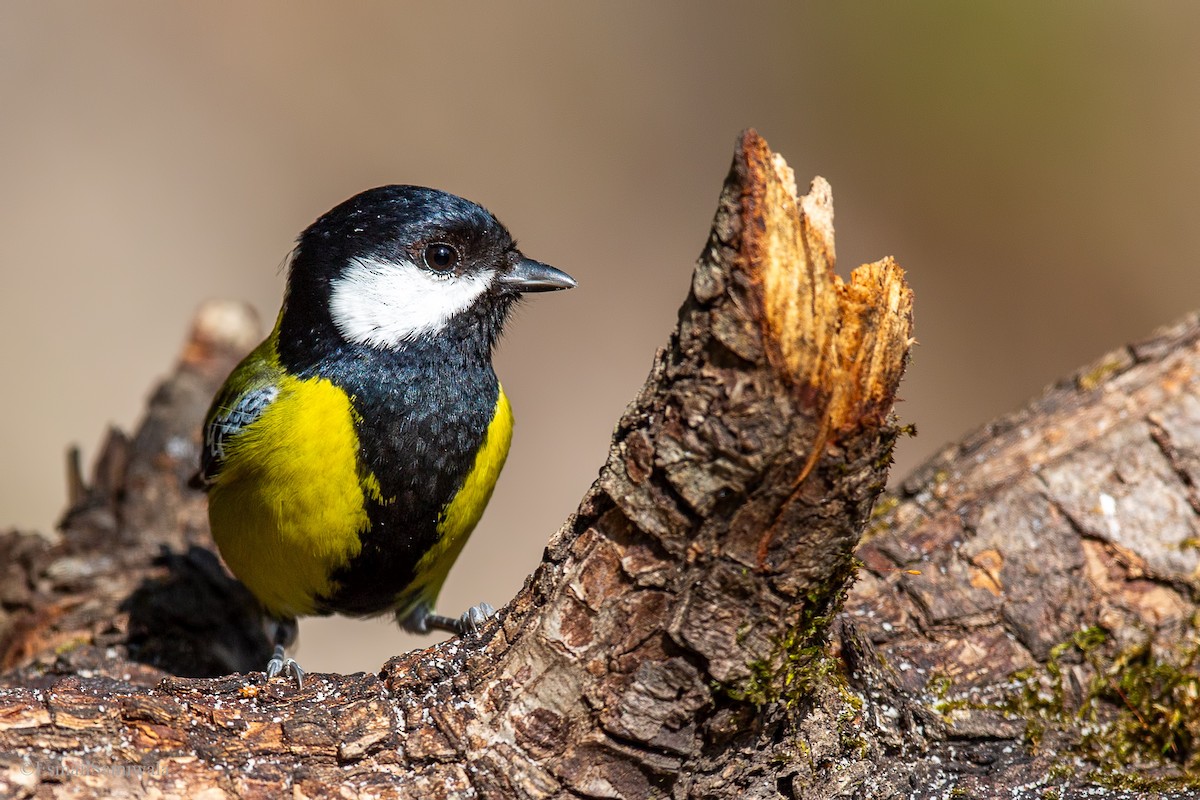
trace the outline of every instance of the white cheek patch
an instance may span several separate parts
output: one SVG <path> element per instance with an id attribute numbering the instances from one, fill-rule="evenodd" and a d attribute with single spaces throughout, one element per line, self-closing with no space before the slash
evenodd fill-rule
<path id="1" fill-rule="evenodd" d="M 386 261 L 368 258 L 351 259 L 342 276 L 333 281 L 330 299 L 331 316 L 340 333 L 349 341 L 389 349 L 424 334 L 435 333 L 443 329 L 451 318 L 470 307 L 487 289 L 494 275 L 490 271 L 482 275 L 438 275 L 409 261 Z"/>

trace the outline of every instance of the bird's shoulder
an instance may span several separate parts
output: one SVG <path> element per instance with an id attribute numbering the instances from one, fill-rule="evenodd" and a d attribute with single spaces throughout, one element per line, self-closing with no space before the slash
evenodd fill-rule
<path id="1" fill-rule="evenodd" d="M 216 395 L 206 417 L 201 454 L 201 470 L 193 481 L 203 488 L 211 486 L 221 471 L 229 442 L 264 413 L 279 396 L 281 383 L 285 376 L 272 342 L 269 338 L 251 352 L 232 372 Z"/>

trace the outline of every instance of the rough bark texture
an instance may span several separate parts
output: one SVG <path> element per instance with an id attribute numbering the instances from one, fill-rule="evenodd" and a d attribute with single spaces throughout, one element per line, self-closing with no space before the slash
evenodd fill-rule
<path id="1" fill-rule="evenodd" d="M 799 198 L 790 171 L 755 133 L 743 135 L 675 334 L 657 356 L 647 383 L 618 424 L 607 465 L 517 597 L 481 633 L 392 659 L 376 675 L 311 675 L 302 690 L 256 673 L 269 653 L 256 608 L 211 552 L 202 497 L 185 488 L 197 458 L 199 420 L 215 387 L 253 339 L 252 326 L 230 305 L 205 309 L 175 374 L 160 388 L 136 437 L 111 434 L 89 486 L 79 479 L 57 543 L 12 531 L 0 542 L 0 793 L 6 796 L 353 797 L 1041 797 L 1100 781 L 1080 753 L 1155 779 L 1178 777 L 1192 755 L 1190 715 L 1178 713 L 1157 758 L 1140 748 L 1156 704 L 1178 712 L 1195 684 L 1187 681 L 1200 464 L 1200 404 L 1194 399 L 1200 328 L 1196 319 L 1115 356 L 934 460 L 872 516 L 899 429 L 888 420 L 911 339 L 911 295 L 891 260 L 859 267 L 845 284 L 833 272 L 832 209 L 828 185 L 820 178 Z M 1113 666 L 1162 682 L 1174 664 L 1173 706 L 1157 694 L 1143 707 Z"/>
<path id="2" fill-rule="evenodd" d="M 1086 786 L 1109 788 L 1113 797 L 1200 796 L 1200 674 L 1195 665 L 1200 529 L 1200 317 L 1193 315 L 1147 339 L 1111 353 L 1050 390 L 1024 410 L 983 427 L 964 441 L 947 448 L 904 482 L 903 491 L 884 507 L 859 550 L 861 568 L 842 617 L 875 647 L 900 696 L 915 698 L 943 718 L 932 736 L 930 732 L 903 731 L 907 753 L 924 739 L 920 760 L 888 763 L 878 771 L 866 796 L 911 796 L 913 786 L 992 796 L 1014 786 L 1030 797 L 1071 797 Z M 938 796 L 928 788 L 920 788 L 916 796 Z"/>

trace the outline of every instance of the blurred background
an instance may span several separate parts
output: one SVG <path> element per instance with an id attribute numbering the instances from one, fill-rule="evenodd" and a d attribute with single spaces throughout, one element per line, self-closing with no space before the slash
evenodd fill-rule
<path id="1" fill-rule="evenodd" d="M 330 206 L 367 187 L 398 182 L 433 185 L 486 204 L 511 228 L 527 254 L 566 269 L 580 281 L 572 292 L 531 298 L 510 326 L 496 365 L 518 415 L 514 448 L 490 508 L 442 594 L 442 610 L 454 613 L 484 598 L 499 606 L 514 594 L 603 462 L 611 429 L 674 324 L 740 130 L 754 125 L 794 168 L 802 189 L 818 173 L 834 186 L 839 270 L 894 254 L 916 290 L 916 348 L 898 411 L 920 434 L 899 444 L 896 477 L 968 429 L 1018 407 L 1047 383 L 1199 305 L 1200 3 L 642 3 L 79 3 L 6 0 L 0 7 L 0 270 L 0 322 L 4 375 L 0 406 L 0 524 L 50 532 L 65 500 L 63 451 L 78 442 L 90 462 L 107 426 L 135 427 L 148 392 L 171 368 L 196 306 L 210 296 L 247 299 L 272 321 L 282 295 L 282 261 L 299 231 Z M 375 671 L 390 654 L 427 643 L 389 625 L 333 619 L 304 622 L 300 660 L 308 670 Z"/>

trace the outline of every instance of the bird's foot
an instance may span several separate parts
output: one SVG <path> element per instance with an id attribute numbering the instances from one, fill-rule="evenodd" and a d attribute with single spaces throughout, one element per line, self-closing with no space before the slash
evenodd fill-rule
<path id="1" fill-rule="evenodd" d="M 268 680 L 282 674 L 287 674 L 294 677 L 297 688 L 302 688 L 305 674 L 303 670 L 295 659 L 286 656 L 283 644 L 277 644 L 272 657 L 268 662 L 265 673 Z"/>
<path id="2" fill-rule="evenodd" d="M 494 607 L 484 601 L 471 607 L 461 615 L 456 622 L 459 634 L 476 634 L 480 626 L 488 619 L 495 616 L 497 612 Z"/>
<path id="3" fill-rule="evenodd" d="M 414 633 L 426 633 L 433 629 L 441 630 L 460 635 L 475 634 L 483 623 L 497 613 L 493 606 L 484 601 L 470 608 L 457 618 L 449 617 L 433 613 L 426 605 L 419 605 L 407 617 L 398 620 L 403 628 Z"/>

